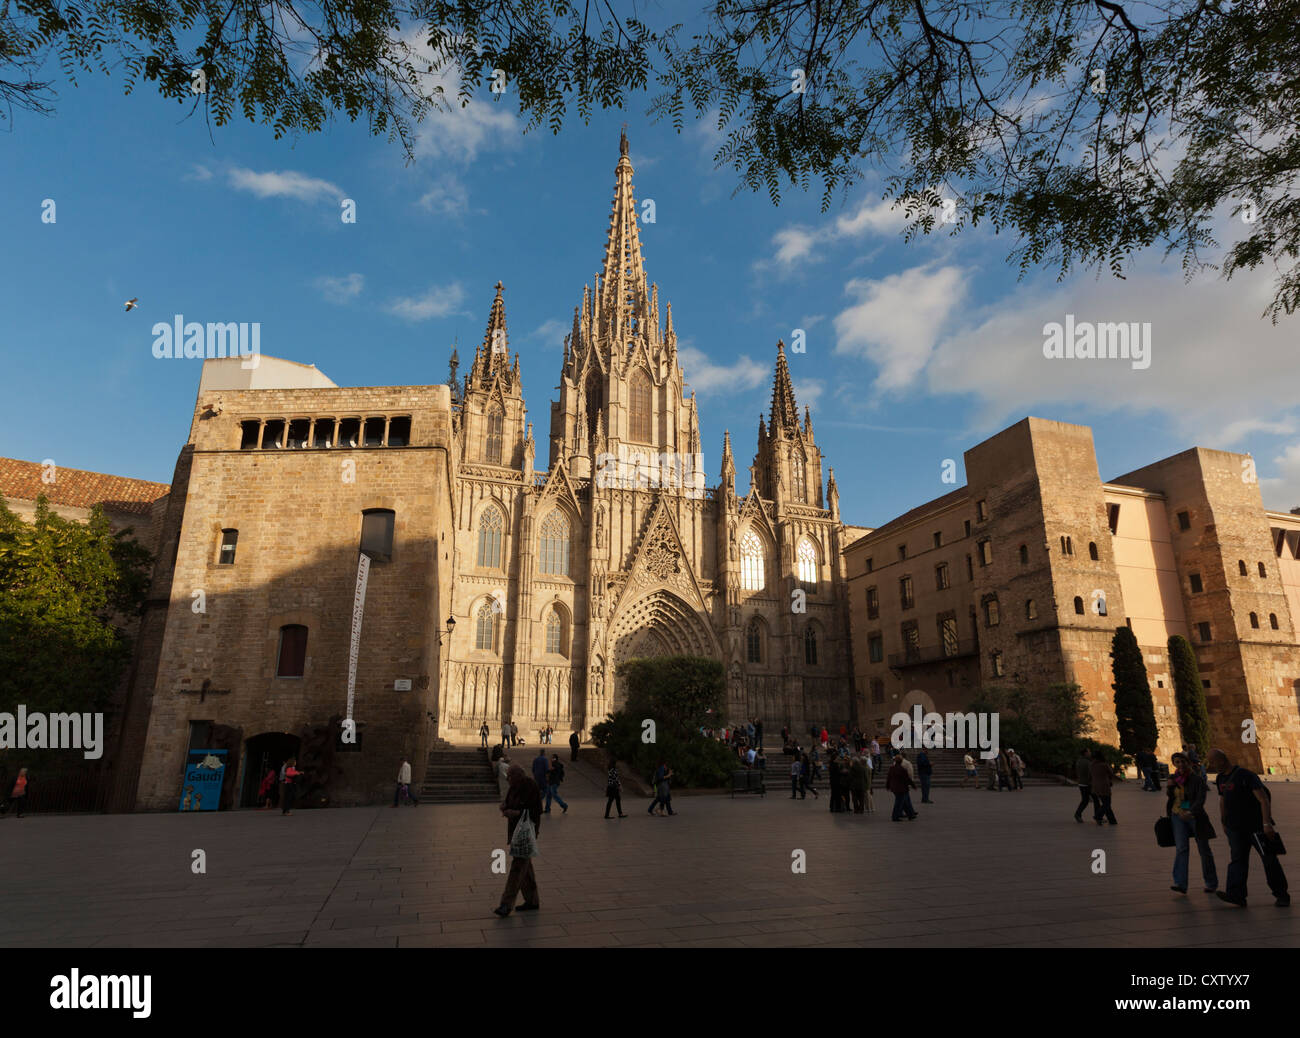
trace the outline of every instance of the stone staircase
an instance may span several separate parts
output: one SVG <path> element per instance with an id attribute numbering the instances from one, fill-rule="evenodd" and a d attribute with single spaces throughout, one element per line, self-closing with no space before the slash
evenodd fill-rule
<path id="1" fill-rule="evenodd" d="M 420 800 L 438 803 L 496 802 L 500 799 L 496 777 L 489 759 L 489 751 L 480 747 L 456 747 L 439 740 L 428 756 L 424 780 L 419 793 Z"/>

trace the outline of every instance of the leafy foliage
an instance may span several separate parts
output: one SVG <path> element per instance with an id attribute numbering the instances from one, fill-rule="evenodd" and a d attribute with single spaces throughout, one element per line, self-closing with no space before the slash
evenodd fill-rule
<path id="1" fill-rule="evenodd" d="M 33 711 L 78 711 L 103 709 L 129 664 L 131 644 L 123 629 L 127 618 L 141 613 L 147 592 L 150 557 L 130 536 L 129 530 L 114 534 L 102 510 L 96 505 L 87 524 L 68 520 L 54 514 L 43 495 L 38 501 L 32 524 L 24 523 L 0 498 L 0 710 L 12 712 L 20 702 Z"/>
<path id="2" fill-rule="evenodd" d="M 618 677 L 626 683 L 628 694 L 626 707 L 592 727 L 593 742 L 649 779 L 660 762 L 666 760 L 674 771 L 675 784 L 708 787 L 723 785 L 737 765 L 735 755 L 721 744 L 700 734 L 700 728 L 711 725 L 721 710 L 725 695 L 724 669 L 720 661 L 705 658 L 682 656 L 627 660 L 618 666 Z M 643 743 L 643 720 L 655 720 L 655 743 Z"/>
<path id="3" fill-rule="evenodd" d="M 1116 628 L 1110 655 L 1112 662 L 1114 701 L 1121 748 L 1130 755 L 1157 746 L 1158 735 L 1149 683 L 1140 647 L 1132 630 L 1127 625 Z"/>
<path id="4" fill-rule="evenodd" d="M 1186 638 L 1176 635 L 1169 639 L 1168 648 L 1181 736 L 1184 744 L 1196 746 L 1201 755 L 1207 754 L 1210 743 L 1208 714 L 1201 677 L 1193 648 Z"/>
<path id="5" fill-rule="evenodd" d="M 534 127 L 559 132 L 575 101 L 581 120 L 650 91 L 649 113 L 682 129 L 688 108 L 723 135 L 714 159 L 737 170 L 741 187 L 767 193 L 775 205 L 786 187 L 821 187 L 823 208 L 869 171 L 879 176 L 908 221 L 907 237 L 986 224 L 1015 238 L 1009 259 L 1021 269 L 1095 267 L 1121 277 L 1136 253 L 1153 245 L 1179 254 L 1188 277 L 1207 265 L 1219 226 L 1235 234 L 1221 261 L 1226 275 L 1274 262 L 1276 293 L 1265 311 L 1274 321 L 1300 307 L 1300 120 L 1300 41 L 1293 4 L 1266 0 L 1154 0 L 1141 6 L 1105 0 L 1033 0 L 980 4 L 952 0 L 712 0 L 686 37 L 682 26 L 620 16 L 608 0 L 320 0 L 308 5 L 268 0 L 5 0 L 0 5 L 0 107 L 49 111 L 49 80 L 38 79 L 45 57 L 54 54 L 67 78 L 121 66 L 128 93 L 141 76 L 220 126 L 238 114 L 285 134 L 317 131 L 337 112 L 395 140 L 413 157 L 413 126 L 435 110 L 449 111 L 505 78 L 505 93 Z M 192 91 L 197 69 L 207 80 L 202 94 Z"/>

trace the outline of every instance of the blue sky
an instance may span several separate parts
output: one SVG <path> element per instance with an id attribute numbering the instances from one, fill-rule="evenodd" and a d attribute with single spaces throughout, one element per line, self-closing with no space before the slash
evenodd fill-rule
<path id="1" fill-rule="evenodd" d="M 425 123 L 415 164 L 406 165 L 399 147 L 342 120 L 316 136 L 275 141 L 269 128 L 240 123 L 214 129 L 142 86 L 128 99 L 117 81 L 87 77 L 79 88 L 64 87 L 53 119 L 22 115 L 0 143 L 0 295 L 3 299 L 0 455 L 167 482 L 187 435 L 201 362 L 154 359 L 151 327 L 170 320 L 260 322 L 262 352 L 316 365 L 342 386 L 444 382 L 450 345 L 458 335 L 464 362 L 482 336 L 497 279 L 504 282 L 511 348 L 520 351 L 525 395 L 543 458 L 565 334 L 585 283 L 600 269 L 622 122 L 627 121 L 638 200 L 655 200 L 656 222 L 641 229 L 647 271 L 673 309 L 686 377 L 699 396 L 706 469 L 715 481 L 724 427 L 731 430 L 743 493 L 759 417 L 768 408 L 776 341 L 804 328 L 808 352 L 789 355 L 799 405 L 811 404 L 817 440 L 838 478 L 844 521 L 873 526 L 952 488 L 939 481 L 945 461 L 998 430 L 1029 414 L 1092 425 L 1104 480 L 1195 445 L 1253 453 L 1268 507 L 1300 506 L 1300 397 L 1297 320 L 1274 326 L 1259 317 L 1273 290 L 1267 271 L 1225 282 L 1212 271 L 1186 285 L 1178 265 L 1152 252 L 1122 281 L 1085 272 L 1058 283 L 1049 271 L 1018 280 L 1004 262 L 1011 243 L 981 231 L 904 243 L 877 180 L 870 179 L 822 215 L 818 197 L 791 191 L 778 209 L 763 195 L 733 194 L 736 173 L 711 164 L 720 137 L 710 122 L 688 124 L 682 135 L 643 116 L 644 104 L 527 136 L 507 94 Z M 1079 320 L 1152 322 L 1152 365 L 1044 359 L 1042 326 L 1069 313 Z M 357 223 L 339 221 L 341 197 L 357 202 Z M 45 198 L 56 201 L 57 222 L 40 220 Z"/>

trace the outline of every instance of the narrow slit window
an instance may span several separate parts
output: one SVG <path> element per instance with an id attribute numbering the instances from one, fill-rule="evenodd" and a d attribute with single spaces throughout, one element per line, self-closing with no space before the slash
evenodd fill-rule
<path id="1" fill-rule="evenodd" d="M 237 529 L 222 529 L 219 556 L 219 565 L 234 565 L 238 535 Z"/>

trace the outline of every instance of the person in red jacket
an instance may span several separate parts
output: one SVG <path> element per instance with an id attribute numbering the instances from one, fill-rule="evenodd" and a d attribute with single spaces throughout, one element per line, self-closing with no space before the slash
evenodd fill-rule
<path id="1" fill-rule="evenodd" d="M 259 787 L 258 797 L 262 810 L 271 809 L 273 792 L 278 776 L 275 768 L 269 768 Z"/>
<path id="2" fill-rule="evenodd" d="M 296 780 L 304 773 L 296 768 L 296 758 L 291 758 L 285 763 L 282 773 L 282 815 L 289 815 L 296 800 L 297 790 Z"/>

